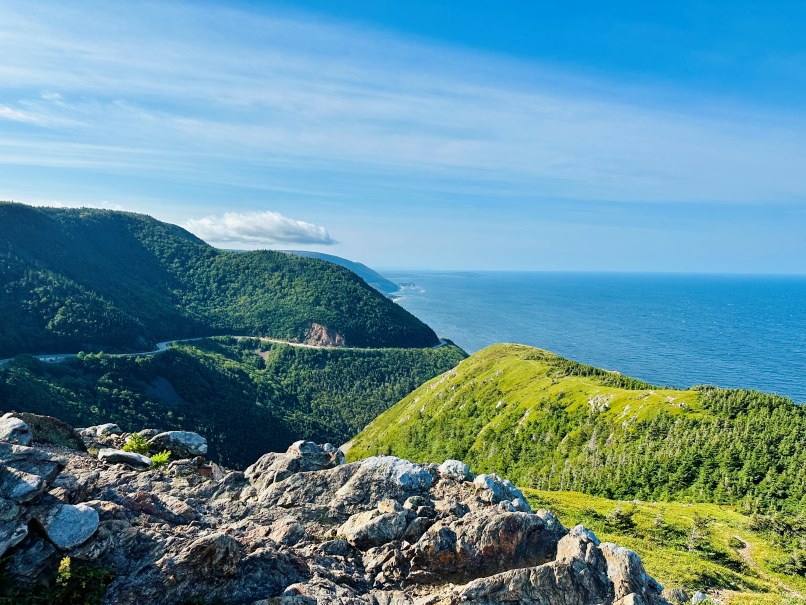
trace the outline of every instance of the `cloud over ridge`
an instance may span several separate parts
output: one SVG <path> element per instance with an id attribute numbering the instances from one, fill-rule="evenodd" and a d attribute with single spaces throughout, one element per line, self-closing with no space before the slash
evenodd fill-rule
<path id="1" fill-rule="evenodd" d="M 332 245 L 336 242 L 326 228 L 305 221 L 293 219 L 273 211 L 257 211 L 253 212 L 228 212 L 219 216 L 210 216 L 186 221 L 182 226 L 205 241 L 220 244 L 232 244 L 248 246 L 270 246 L 288 244 Z"/>

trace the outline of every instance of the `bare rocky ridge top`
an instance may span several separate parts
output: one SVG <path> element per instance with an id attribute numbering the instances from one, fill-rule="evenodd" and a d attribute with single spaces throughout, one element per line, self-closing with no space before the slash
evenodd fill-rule
<path id="1" fill-rule="evenodd" d="M 108 456 L 128 439 L 114 424 L 79 430 L 87 452 L 43 440 L 20 419 L 8 414 L 0 422 L 0 555 L 6 559 L 5 574 L 21 585 L 30 585 L 53 574 L 64 556 L 105 566 L 115 575 L 105 594 L 105 603 L 127 605 L 155 602 L 172 605 L 191 600 L 240 604 L 444 605 L 518 603 L 537 605 L 661 605 L 661 586 L 647 575 L 635 552 L 599 540 L 581 525 L 568 530 L 547 510 L 533 512 L 517 487 L 494 474 L 475 477 L 461 461 L 421 465 L 387 455 L 345 465 L 343 453 L 332 445 L 298 441 L 284 453 L 267 453 L 244 472 L 229 471 L 198 457 L 177 459 L 158 469 Z M 192 444 L 191 452 L 201 451 L 203 437 L 141 431 L 161 448 L 172 442 Z M 37 417 L 37 426 L 49 426 L 46 417 Z"/>

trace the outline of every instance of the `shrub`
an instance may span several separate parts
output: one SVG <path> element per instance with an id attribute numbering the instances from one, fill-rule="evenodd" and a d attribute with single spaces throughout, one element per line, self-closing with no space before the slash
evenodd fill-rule
<path id="1" fill-rule="evenodd" d="M 636 523 L 633 517 L 636 513 L 636 509 L 634 506 L 627 508 L 619 505 L 608 515 L 606 520 L 608 525 L 615 530 L 628 533 L 635 529 Z"/>
<path id="2" fill-rule="evenodd" d="M 784 573 L 806 577 L 806 550 L 794 550 L 780 565 L 780 569 Z"/>
<path id="3" fill-rule="evenodd" d="M 147 439 L 141 435 L 136 433 L 131 435 L 127 442 L 123 448 L 124 451 L 137 453 L 143 455 L 148 455 L 148 446 Z"/>
<path id="4" fill-rule="evenodd" d="M 75 564 L 70 557 L 64 557 L 59 564 L 55 579 L 50 585 L 38 585 L 31 589 L 22 590 L 9 584 L 6 577 L 0 584 L 0 605 L 101 605 L 107 587 L 113 578 L 113 574 L 106 568 L 88 564 Z"/>
<path id="5" fill-rule="evenodd" d="M 172 452 L 168 450 L 164 450 L 152 456 L 151 457 L 152 463 L 151 468 L 158 468 L 163 466 L 167 464 L 170 459 Z"/>

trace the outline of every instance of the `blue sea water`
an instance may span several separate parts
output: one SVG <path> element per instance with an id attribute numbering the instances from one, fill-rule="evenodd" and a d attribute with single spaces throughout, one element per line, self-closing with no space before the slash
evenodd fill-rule
<path id="1" fill-rule="evenodd" d="M 650 274 L 386 271 L 383 275 L 403 285 L 397 302 L 434 328 L 441 337 L 449 338 L 471 353 L 496 342 L 514 342 L 540 347 L 581 362 L 619 372 L 657 384 L 684 387 L 701 384 L 748 388 L 787 395 L 799 403 L 806 403 L 806 277 L 779 276 L 689 275 Z"/>

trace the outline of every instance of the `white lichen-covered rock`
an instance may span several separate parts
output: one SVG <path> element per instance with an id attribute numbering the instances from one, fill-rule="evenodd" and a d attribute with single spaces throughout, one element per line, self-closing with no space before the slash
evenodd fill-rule
<path id="1" fill-rule="evenodd" d="M 149 450 L 153 452 L 169 450 L 175 458 L 190 458 L 198 456 L 206 456 L 208 449 L 207 442 L 205 438 L 197 433 L 188 431 L 166 431 L 158 434 L 148 440 Z"/>
<path id="2" fill-rule="evenodd" d="M 124 464 L 135 468 L 146 469 L 151 466 L 152 462 L 150 457 L 134 452 L 129 452 L 122 450 L 110 448 L 102 448 L 98 454 L 98 460 L 110 464 Z"/>
<path id="3" fill-rule="evenodd" d="M 116 424 L 112 423 L 105 423 L 103 424 L 77 429 L 81 436 L 87 438 L 98 438 L 113 435 L 121 435 L 123 432 L 121 428 Z"/>
<path id="4" fill-rule="evenodd" d="M 25 446 L 31 445 L 33 437 L 28 425 L 22 420 L 12 415 L 7 413 L 0 418 L 0 441 Z"/>
<path id="5" fill-rule="evenodd" d="M 482 493 L 484 498 L 491 503 L 498 503 L 503 501 L 518 502 L 517 506 L 527 512 L 531 512 L 531 509 L 526 500 L 522 492 L 511 482 L 498 476 L 496 473 L 478 475 L 474 480 L 474 484 Z"/>
<path id="6" fill-rule="evenodd" d="M 448 459 L 443 462 L 438 468 L 438 472 L 440 476 L 459 481 L 471 481 L 475 478 L 469 466 L 463 462 L 458 460 Z"/>

